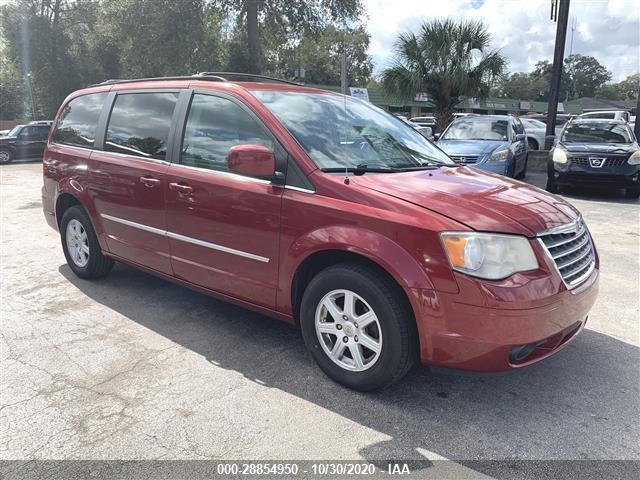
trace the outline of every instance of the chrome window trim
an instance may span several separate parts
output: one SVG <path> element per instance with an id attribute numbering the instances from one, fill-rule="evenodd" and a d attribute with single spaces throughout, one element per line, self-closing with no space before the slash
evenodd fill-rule
<path id="1" fill-rule="evenodd" d="M 264 263 L 269 263 L 270 259 L 266 257 L 261 256 L 238 250 L 228 247 L 171 232 L 142 224 L 110 215 L 101 213 L 100 216 L 108 220 L 135 228 L 162 236 L 182 241 L 218 251 L 219 251 L 254 260 Z"/>
<path id="2" fill-rule="evenodd" d="M 284 188 L 290 190 L 296 191 L 304 193 L 314 194 L 317 193 L 313 190 L 307 189 L 305 188 L 288 185 L 285 185 Z"/>
<path id="3" fill-rule="evenodd" d="M 98 152 L 101 154 L 105 154 L 121 158 L 125 158 L 135 160 L 139 160 L 147 162 L 159 163 L 160 164 L 169 165 L 170 163 L 169 161 L 153 158 L 149 158 L 132 154 L 125 154 L 117 152 L 110 151 L 104 150 L 98 150 L 94 149 L 94 151 Z"/>
<path id="4" fill-rule="evenodd" d="M 172 163 L 171 166 L 174 167 L 184 168 L 199 171 L 226 176 L 237 179 L 249 181 L 262 184 L 269 185 L 273 183 L 269 180 L 252 177 L 247 176 L 231 172 L 213 169 L 208 169 L 208 168 L 185 165 L 178 163 Z"/>

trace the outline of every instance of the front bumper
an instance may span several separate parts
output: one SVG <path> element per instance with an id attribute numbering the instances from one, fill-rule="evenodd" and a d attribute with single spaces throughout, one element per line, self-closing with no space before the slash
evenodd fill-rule
<path id="1" fill-rule="evenodd" d="M 495 372 L 515 369 L 541 360 L 560 350 L 584 327 L 589 313 L 597 298 L 599 273 L 597 268 L 582 284 L 569 291 L 559 280 L 543 272 L 534 277 L 517 274 L 494 290 L 487 288 L 483 282 L 461 275 L 456 275 L 461 292 L 454 294 L 414 289 L 408 292 L 417 315 L 422 363 L 447 368 L 483 372 Z M 522 351 L 527 354 L 522 358 L 517 358 L 517 353 Z"/>
<path id="2" fill-rule="evenodd" d="M 559 165 L 549 161 L 548 175 L 556 184 L 563 185 L 583 185 L 621 187 L 636 187 L 640 186 L 640 166 L 624 164 L 624 165 L 612 167 L 604 166 L 599 168 L 595 168 L 587 166 L 580 166 L 570 163 L 567 165 Z"/>

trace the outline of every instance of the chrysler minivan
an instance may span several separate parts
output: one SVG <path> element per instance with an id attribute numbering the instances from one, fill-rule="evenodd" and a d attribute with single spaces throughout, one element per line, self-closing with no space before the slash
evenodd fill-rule
<path id="1" fill-rule="evenodd" d="M 518 369 L 558 352 L 582 330 L 597 296 L 599 261 L 590 233 L 578 210 L 558 197 L 521 182 L 453 162 L 443 151 L 399 120 L 365 101 L 266 77 L 208 72 L 195 76 L 106 82 L 71 94 L 59 109 L 43 158 L 43 209 L 48 223 L 60 232 L 63 251 L 70 268 L 77 276 L 91 280 L 106 275 L 117 260 L 176 283 L 299 326 L 306 345 L 322 370 L 335 381 L 360 391 L 374 390 L 398 380 L 417 362 L 438 367 L 485 372 Z"/>

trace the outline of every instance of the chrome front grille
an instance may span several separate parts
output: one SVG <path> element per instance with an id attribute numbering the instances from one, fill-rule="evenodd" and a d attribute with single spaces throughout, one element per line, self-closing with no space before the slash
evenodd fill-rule
<path id="1" fill-rule="evenodd" d="M 627 161 L 627 157 L 610 157 L 594 155 L 594 157 L 604 159 L 601 167 L 595 167 L 597 168 L 618 167 L 624 165 Z M 589 157 L 573 157 L 570 159 L 572 165 L 583 167 L 591 167 Z"/>
<path id="2" fill-rule="evenodd" d="M 595 255 L 592 242 L 584 221 L 581 218 L 572 223 L 543 232 L 538 237 L 546 251 L 553 260 L 567 287 L 572 288 L 583 282 L 591 273 L 595 267 Z"/>
<path id="3" fill-rule="evenodd" d="M 471 156 L 461 155 L 450 155 L 451 158 L 458 163 L 469 164 L 477 163 L 479 157 L 477 156 L 469 155 Z"/>

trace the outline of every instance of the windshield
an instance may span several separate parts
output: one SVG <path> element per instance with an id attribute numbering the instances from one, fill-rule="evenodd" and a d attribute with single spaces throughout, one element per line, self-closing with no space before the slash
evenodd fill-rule
<path id="1" fill-rule="evenodd" d="M 302 146 L 318 166 L 323 169 L 367 167 L 395 169 L 410 168 L 433 165 L 456 165 L 448 156 L 405 123 L 364 101 L 344 96 L 322 93 L 258 91 L 251 92 L 274 113 Z"/>
<path id="2" fill-rule="evenodd" d="M 23 127 L 23 125 L 17 125 L 7 133 L 7 137 L 8 136 L 16 137 L 19 133 Z"/>
<path id="3" fill-rule="evenodd" d="M 546 129 L 546 124 L 538 120 L 532 119 L 527 119 L 521 118 L 522 123 L 524 124 L 525 128 L 537 128 Z"/>
<path id="4" fill-rule="evenodd" d="M 446 131 L 441 138 L 448 140 L 491 140 L 508 141 L 508 120 L 483 119 L 473 118 L 456 120 Z"/>
<path id="5" fill-rule="evenodd" d="M 625 124 L 615 123 L 588 123 L 583 124 L 575 123 L 567 126 L 562 135 L 562 141 L 566 143 L 632 143 L 633 139 L 631 131 Z"/>

